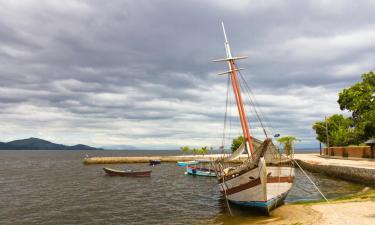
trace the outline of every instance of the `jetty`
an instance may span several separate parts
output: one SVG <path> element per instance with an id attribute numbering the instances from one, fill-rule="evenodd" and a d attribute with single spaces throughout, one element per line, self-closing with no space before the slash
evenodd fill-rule
<path id="1" fill-rule="evenodd" d="M 299 163 L 301 167 L 309 171 L 322 173 L 326 175 L 360 183 L 372 185 L 375 185 L 375 160 L 359 158 L 342 158 L 323 155 L 323 156 L 316 153 L 302 154 L 298 153 L 294 155 L 295 160 Z M 116 164 L 139 163 L 148 163 L 152 160 L 159 160 L 162 162 L 168 162 L 175 163 L 181 161 L 188 161 L 200 159 L 206 159 L 213 160 L 224 156 L 221 154 L 208 154 L 206 155 L 191 155 L 169 156 L 140 156 L 118 157 L 90 157 L 84 158 L 83 163 L 87 165 L 94 164 Z M 240 157 L 239 162 L 242 161 Z"/>
<path id="2" fill-rule="evenodd" d="M 159 160 L 162 162 L 169 162 L 190 161 L 200 159 L 216 159 L 219 157 L 223 157 L 223 155 L 221 154 L 211 154 L 207 155 L 189 155 L 183 156 L 185 155 L 177 156 L 140 156 L 118 157 L 90 157 L 84 158 L 83 163 L 88 165 L 91 164 L 116 164 L 137 163 L 149 163 L 151 159 L 152 160 Z"/>
<path id="3" fill-rule="evenodd" d="M 318 154 L 295 154 L 295 160 L 299 163 L 301 167 L 309 171 L 313 172 L 317 172 L 325 174 L 329 176 L 335 177 L 351 181 L 375 186 L 375 160 L 372 159 L 356 158 L 332 157 L 324 155 L 322 156 Z"/>

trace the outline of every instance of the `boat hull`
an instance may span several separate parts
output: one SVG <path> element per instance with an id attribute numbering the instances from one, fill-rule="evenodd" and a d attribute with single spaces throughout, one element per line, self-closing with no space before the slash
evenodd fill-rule
<path id="1" fill-rule="evenodd" d="M 105 170 L 106 175 L 111 176 L 115 176 L 132 177 L 150 177 L 152 171 L 125 171 L 117 170 L 109 168 L 103 168 L 104 172 Z"/>
<path id="2" fill-rule="evenodd" d="M 149 165 L 153 166 L 161 164 L 161 161 L 159 160 L 150 160 L 149 163 Z"/>
<path id="3" fill-rule="evenodd" d="M 177 165 L 180 166 L 185 166 L 194 165 L 198 164 L 198 161 L 189 161 L 185 162 L 177 162 Z"/>
<path id="4" fill-rule="evenodd" d="M 187 174 L 191 175 L 204 176 L 212 177 L 216 177 L 216 175 L 215 171 L 209 169 L 201 168 L 197 168 L 193 166 L 188 166 L 187 169 Z"/>
<path id="5" fill-rule="evenodd" d="M 263 211 L 267 214 L 276 207 L 283 203 L 293 184 L 294 178 L 294 168 L 285 166 L 273 167 L 267 167 L 262 165 L 234 177 L 224 177 L 224 183 L 223 181 L 223 177 L 219 178 L 220 187 L 222 192 L 229 201 L 237 205 L 261 209 Z"/>
<path id="6" fill-rule="evenodd" d="M 235 201 L 229 200 L 230 203 L 243 207 L 250 208 L 254 209 L 263 213 L 269 215 L 272 210 L 285 203 L 284 202 L 284 201 L 288 194 L 288 192 L 285 192 L 278 196 L 267 201 L 248 201 L 250 202 L 242 201 Z"/>

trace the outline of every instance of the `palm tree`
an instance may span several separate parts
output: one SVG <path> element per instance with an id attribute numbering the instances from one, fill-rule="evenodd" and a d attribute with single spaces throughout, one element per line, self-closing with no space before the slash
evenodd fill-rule
<path id="1" fill-rule="evenodd" d="M 207 154 L 208 150 L 208 148 L 209 147 L 205 146 L 201 148 L 200 151 L 203 156 L 206 154 Z"/>
<path id="2" fill-rule="evenodd" d="M 286 137 L 278 138 L 277 141 L 281 144 L 282 144 L 285 151 L 285 154 L 288 156 L 292 154 L 293 152 L 293 147 L 294 143 L 297 139 L 296 137 L 292 136 L 284 136 Z"/>

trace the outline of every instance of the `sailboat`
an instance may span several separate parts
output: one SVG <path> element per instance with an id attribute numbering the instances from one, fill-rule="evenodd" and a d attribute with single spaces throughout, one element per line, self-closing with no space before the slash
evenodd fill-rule
<path id="1" fill-rule="evenodd" d="M 229 202 L 241 206 L 259 209 L 268 214 L 275 208 L 283 203 L 293 184 L 294 178 L 294 168 L 292 164 L 292 160 L 288 156 L 281 154 L 273 143 L 271 137 L 263 126 L 263 131 L 265 135 L 265 139 L 261 141 L 252 136 L 249 126 L 241 91 L 238 74 L 241 69 L 237 67 L 236 61 L 248 57 L 234 57 L 232 56 L 225 29 L 223 22 L 222 27 L 224 33 L 226 58 L 215 60 L 213 62 L 226 62 L 228 66 L 229 70 L 220 74 L 228 74 L 231 85 L 229 85 L 233 91 L 243 135 L 244 140 L 241 146 L 233 153 L 228 157 L 219 159 L 214 162 L 217 177 L 221 191 Z M 244 153 L 247 153 L 246 158 L 239 165 L 232 162 L 238 160 Z"/>

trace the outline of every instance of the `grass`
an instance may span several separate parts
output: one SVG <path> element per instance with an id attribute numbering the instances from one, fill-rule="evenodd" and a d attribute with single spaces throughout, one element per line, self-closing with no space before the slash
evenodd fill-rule
<path id="1" fill-rule="evenodd" d="M 358 193 L 350 195 L 347 195 L 345 196 L 332 199 L 329 199 L 329 203 L 350 202 L 354 202 L 365 201 L 371 200 L 369 201 L 375 201 L 375 189 L 367 189 L 369 190 L 362 191 Z M 298 205 L 308 205 L 321 204 L 328 203 L 324 200 L 318 200 L 314 201 L 302 202 L 297 202 L 291 204 Z"/>

